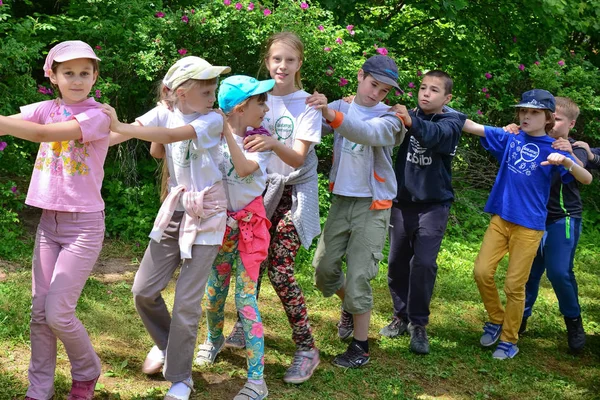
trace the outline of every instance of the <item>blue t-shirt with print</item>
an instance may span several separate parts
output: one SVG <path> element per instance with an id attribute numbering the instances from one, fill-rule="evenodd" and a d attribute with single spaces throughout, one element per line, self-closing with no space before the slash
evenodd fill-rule
<path id="1" fill-rule="evenodd" d="M 559 172 L 564 183 L 570 182 L 573 178 L 564 167 L 551 165 L 541 166 L 541 162 L 545 161 L 550 153 L 557 152 L 571 158 L 567 153 L 552 149 L 554 139 L 548 136 L 531 136 L 522 131 L 517 135 L 506 132 L 501 128 L 485 126 L 485 137 L 480 139 L 482 146 L 491 153 L 501 164 L 493 187 L 484 210 L 489 213 L 496 214 L 505 220 L 535 230 L 544 230 L 547 212 L 547 206 L 553 174 Z"/>

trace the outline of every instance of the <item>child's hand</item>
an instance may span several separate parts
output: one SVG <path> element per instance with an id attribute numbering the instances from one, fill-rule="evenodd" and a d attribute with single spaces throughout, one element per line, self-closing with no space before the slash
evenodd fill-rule
<path id="1" fill-rule="evenodd" d="M 105 114 L 109 116 L 111 120 L 110 129 L 111 130 L 115 132 L 119 132 L 119 127 L 121 123 L 118 119 L 118 117 L 115 109 L 111 106 L 107 104 L 101 104 L 102 110 Z"/>
<path id="2" fill-rule="evenodd" d="M 567 168 L 569 168 L 573 166 L 575 162 L 574 161 L 559 153 L 551 153 L 547 158 L 547 160 L 540 163 L 540 165 L 544 166 L 549 165 L 562 165 L 566 167 Z"/>
<path id="3" fill-rule="evenodd" d="M 355 97 L 355 95 L 352 95 L 344 97 L 343 96 L 342 100 L 347 103 L 351 104 L 353 101 Z"/>
<path id="4" fill-rule="evenodd" d="M 390 111 L 395 113 L 402 121 L 404 124 L 406 128 L 410 128 L 412 125 L 412 120 L 408 112 L 408 110 L 406 106 L 399 104 L 395 104 L 397 105 L 392 106 L 390 110 Z"/>
<path id="5" fill-rule="evenodd" d="M 506 132 L 513 134 L 519 134 L 519 129 L 520 129 L 519 125 L 513 123 L 503 127 L 503 130 Z"/>
<path id="6" fill-rule="evenodd" d="M 279 144 L 278 140 L 270 136 L 263 135 L 257 134 L 259 135 L 255 135 L 247 136 L 244 140 L 244 148 L 251 152 L 259 152 L 272 150 Z"/>
<path id="7" fill-rule="evenodd" d="M 573 143 L 573 146 L 577 146 L 586 150 L 588 153 L 591 152 L 589 145 L 589 144 L 583 141 L 577 141 Z M 0 134 L 1 136 L 1 132 Z"/>
<path id="8" fill-rule="evenodd" d="M 571 154 L 573 154 L 572 146 L 570 142 L 566 139 L 562 138 L 557 138 L 552 144 L 553 149 L 567 152 Z"/>
<path id="9" fill-rule="evenodd" d="M 335 117 L 335 111 L 328 109 L 328 101 L 325 95 L 315 91 L 311 96 L 307 97 L 306 102 L 307 105 L 318 110 L 320 109 L 323 115 L 327 121 L 332 121 Z"/>

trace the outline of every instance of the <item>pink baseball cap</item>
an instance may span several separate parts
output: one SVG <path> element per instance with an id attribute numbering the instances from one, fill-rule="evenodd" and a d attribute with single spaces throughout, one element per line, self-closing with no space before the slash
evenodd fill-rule
<path id="1" fill-rule="evenodd" d="M 44 76 L 49 77 L 48 71 L 50 70 L 54 61 L 59 62 L 63 62 L 80 58 L 85 58 L 94 59 L 100 61 L 91 47 L 86 42 L 76 40 L 74 41 L 65 41 L 58 44 L 49 51 L 44 64 Z"/>

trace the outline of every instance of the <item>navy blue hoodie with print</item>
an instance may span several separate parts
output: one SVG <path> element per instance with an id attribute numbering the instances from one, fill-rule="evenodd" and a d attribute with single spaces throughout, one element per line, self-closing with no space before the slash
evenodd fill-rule
<path id="1" fill-rule="evenodd" d="M 450 204 L 454 199 L 452 184 L 451 163 L 456 151 L 467 116 L 445 106 L 445 112 L 438 114 L 426 114 L 419 108 L 408 111 L 412 121 L 412 125 L 398 151 L 395 167 L 398 190 L 395 201 L 396 205 L 409 205 L 413 203 L 431 203 Z"/>

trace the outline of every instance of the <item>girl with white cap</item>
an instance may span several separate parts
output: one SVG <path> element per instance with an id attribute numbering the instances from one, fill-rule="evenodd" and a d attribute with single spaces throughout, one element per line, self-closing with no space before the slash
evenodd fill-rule
<path id="1" fill-rule="evenodd" d="M 68 400 L 92 399 L 96 382 L 101 372 L 100 361 L 93 348 L 87 332 L 75 314 L 75 309 L 82 290 L 100 252 L 104 236 L 104 203 L 100 192 L 104 174 L 103 167 L 109 144 L 109 120 L 92 97 L 88 97 L 98 77 L 98 58 L 90 46 L 82 41 L 66 41 L 58 44 L 49 51 L 44 64 L 44 75 L 49 78 L 59 98 L 21 107 L 21 113 L 10 117 L 0 117 L 0 134 L 8 134 L 40 144 L 25 204 L 43 209 L 37 232 L 32 265 L 32 305 L 30 331 L 31 357 L 29 368 L 29 385 L 25 400 L 48 400 L 54 395 L 54 377 L 57 354 L 57 338 L 61 340 L 71 363 L 72 384 Z"/>
<path id="2" fill-rule="evenodd" d="M 190 56 L 181 59 L 172 66 L 164 77 L 161 92 L 169 107 L 159 105 L 136 120 L 136 124 L 130 125 L 119 122 L 115 110 L 106 104 L 104 111 L 112 117 L 111 130 L 123 135 L 165 145 L 169 179 L 169 194 L 163 202 L 150 235 L 151 239 L 135 277 L 132 289 L 136 308 L 155 345 L 148 354 L 141 369 L 146 374 L 158 373 L 162 369 L 166 379 L 173 383 L 164 399 L 187 400 L 193 390 L 192 365 L 199 321 L 202 313 L 201 301 L 209 274 L 225 233 L 227 201 L 219 167 L 221 156 L 219 146 L 223 129 L 223 117 L 216 112 L 212 112 L 219 75 L 230 72 L 230 67 L 213 66 L 202 58 Z M 172 315 L 170 315 L 161 293 L 166 287 L 181 263 L 180 273 L 177 280 Z"/>

